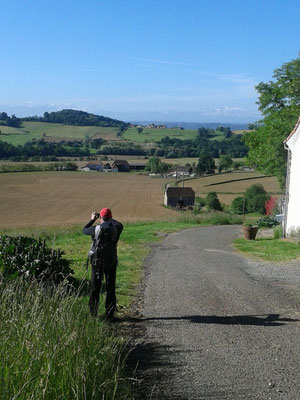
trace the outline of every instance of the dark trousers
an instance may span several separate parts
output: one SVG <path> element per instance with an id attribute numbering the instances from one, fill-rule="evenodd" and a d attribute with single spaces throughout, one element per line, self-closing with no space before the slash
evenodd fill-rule
<path id="1" fill-rule="evenodd" d="M 97 315 L 99 303 L 99 299 L 102 285 L 103 275 L 105 276 L 106 290 L 106 300 L 105 305 L 106 311 L 106 315 L 108 318 L 112 317 L 115 311 L 116 307 L 116 301 L 115 288 L 116 276 L 117 260 L 111 262 L 103 260 L 98 260 L 96 264 L 92 265 L 90 292 L 89 307 L 92 315 L 95 316 Z"/>

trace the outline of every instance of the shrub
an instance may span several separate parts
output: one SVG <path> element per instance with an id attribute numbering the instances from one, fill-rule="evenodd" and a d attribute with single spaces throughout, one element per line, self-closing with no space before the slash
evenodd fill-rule
<path id="1" fill-rule="evenodd" d="M 230 207 L 230 211 L 236 214 L 242 214 L 246 212 L 246 209 L 245 198 L 241 196 L 239 197 L 234 198 L 232 202 Z"/>
<path id="2" fill-rule="evenodd" d="M 217 196 L 216 192 L 209 192 L 206 197 L 205 202 L 205 203 L 208 208 L 208 209 L 215 210 L 222 210 L 222 207 L 220 202 Z"/>
<path id="3" fill-rule="evenodd" d="M 204 198 L 200 197 L 196 197 L 195 199 L 195 203 L 198 204 L 200 205 L 198 206 L 204 207 L 206 204 L 206 200 Z"/>
<path id="4" fill-rule="evenodd" d="M 260 184 L 253 184 L 246 190 L 245 195 L 245 200 L 246 204 L 247 212 L 258 212 L 262 214 L 265 214 L 265 205 L 269 197 L 263 186 Z"/>
<path id="5" fill-rule="evenodd" d="M 44 282 L 59 283 L 66 279 L 73 271 L 69 266 L 70 262 L 67 260 L 62 258 L 63 252 L 49 248 L 46 245 L 45 240 L 31 238 L 22 236 L 14 237 L 4 235 L 0 237 L 0 270 L 4 277 L 9 277 L 14 278 L 20 276 L 27 278 L 35 278 Z"/>
<path id="6" fill-rule="evenodd" d="M 276 206 L 276 198 L 271 196 L 267 202 L 265 203 L 266 215 L 272 215 L 274 210 L 275 210 Z"/>
<path id="7" fill-rule="evenodd" d="M 261 217 L 257 222 L 257 226 L 260 228 L 272 228 L 278 225 L 280 225 L 279 224 L 275 217 L 265 216 L 263 217 Z"/>

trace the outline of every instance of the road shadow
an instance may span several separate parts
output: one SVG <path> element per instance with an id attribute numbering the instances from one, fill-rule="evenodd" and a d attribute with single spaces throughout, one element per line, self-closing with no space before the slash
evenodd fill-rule
<path id="1" fill-rule="evenodd" d="M 178 400 L 174 396 L 170 397 L 166 396 L 171 379 L 176 379 L 179 370 L 185 368 L 185 363 L 180 361 L 174 362 L 174 356 L 176 359 L 176 354 L 181 354 L 181 352 L 173 347 L 154 342 L 147 342 L 141 341 L 133 345 L 126 359 L 126 367 L 128 371 L 130 371 L 133 378 L 131 382 L 131 389 L 135 400 L 152 400 L 156 399 L 173 400 Z M 188 400 L 181 397 L 180 400 Z"/>
<path id="2" fill-rule="evenodd" d="M 214 315 L 210 316 L 204 315 L 197 315 L 173 317 L 164 317 L 134 318 L 130 318 L 120 319 L 119 322 L 123 321 L 135 323 L 141 323 L 149 321 L 188 321 L 192 323 L 201 324 L 210 324 L 233 325 L 238 325 L 261 326 L 281 326 L 286 325 L 286 323 L 299 321 L 299 319 L 290 318 L 282 316 L 279 314 L 265 314 L 263 315 L 248 315 L 226 316 L 218 316 Z"/>
<path id="3" fill-rule="evenodd" d="M 146 318 L 142 321 L 169 320 L 186 320 L 192 323 L 203 324 L 211 324 L 234 325 L 240 325 L 263 326 L 280 326 L 285 325 L 289 322 L 296 322 L 300 320 L 286 317 L 281 317 L 280 314 L 267 314 L 263 315 L 248 315 L 226 316 L 218 316 L 214 315 L 210 316 L 197 315 L 177 317 L 160 317 Z"/>

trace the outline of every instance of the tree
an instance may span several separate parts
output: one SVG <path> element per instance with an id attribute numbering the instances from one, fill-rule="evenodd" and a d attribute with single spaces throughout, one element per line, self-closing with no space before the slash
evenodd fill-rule
<path id="1" fill-rule="evenodd" d="M 146 170 L 147 170 L 153 173 L 161 173 L 165 172 L 169 169 L 169 165 L 165 163 L 164 163 L 156 156 L 154 156 L 150 158 L 146 166 Z"/>
<path id="2" fill-rule="evenodd" d="M 232 166 L 233 170 L 238 170 L 242 165 L 243 167 L 243 163 L 238 161 L 234 161 L 236 162 L 233 162 Z"/>
<path id="3" fill-rule="evenodd" d="M 125 124 L 123 123 L 121 123 L 118 130 L 117 135 L 118 136 L 122 136 L 126 130 L 127 128 Z"/>
<path id="4" fill-rule="evenodd" d="M 138 134 L 141 134 L 143 132 L 143 128 L 139 127 L 137 129 Z"/>
<path id="5" fill-rule="evenodd" d="M 209 192 L 207 195 L 205 201 L 205 205 L 209 208 L 207 209 L 216 210 L 222 210 L 222 207 L 220 202 L 217 196 L 216 192 Z"/>
<path id="6" fill-rule="evenodd" d="M 203 127 L 199 127 L 201 128 L 198 128 L 197 135 L 197 139 L 208 139 L 210 136 L 209 130 Z"/>
<path id="7" fill-rule="evenodd" d="M 241 214 L 246 213 L 245 197 L 240 196 L 233 199 L 230 207 L 231 211 L 236 214 Z"/>
<path id="8" fill-rule="evenodd" d="M 269 115 L 274 112 L 279 111 L 289 106 L 300 105 L 300 52 L 297 58 L 287 63 L 285 63 L 279 68 L 274 70 L 273 78 L 275 78 L 275 81 L 271 81 L 267 83 L 262 82 L 257 85 L 256 89 L 259 94 L 259 110 L 265 115 Z"/>
<path id="9" fill-rule="evenodd" d="M 215 169 L 216 168 L 214 159 L 211 155 L 207 154 L 201 154 L 199 157 L 198 163 L 196 167 L 196 172 L 201 175 L 206 173 L 207 174 L 213 174 Z"/>
<path id="10" fill-rule="evenodd" d="M 285 180 L 287 153 L 284 147 L 283 142 L 287 137 L 294 127 L 300 114 L 300 52 L 298 57 L 283 65 L 274 71 L 273 77 L 275 80 L 266 83 L 262 82 L 257 85 L 256 89 L 259 95 L 259 109 L 265 117 L 255 129 L 245 135 L 244 140 L 249 149 L 248 162 L 262 172 L 273 175 L 277 177 L 282 188 Z"/>
<path id="11" fill-rule="evenodd" d="M 230 128 L 229 127 L 225 127 L 227 128 L 224 128 L 224 132 L 223 130 L 225 138 L 227 138 L 227 139 L 231 137 L 232 133 Z"/>
<path id="12" fill-rule="evenodd" d="M 222 155 L 220 156 L 219 167 L 219 172 L 220 172 L 224 169 L 225 171 L 229 169 L 233 165 L 233 161 L 231 157 L 228 155 Z"/>
<path id="13" fill-rule="evenodd" d="M 268 201 L 270 197 L 267 193 L 264 188 L 261 184 L 253 184 L 246 190 L 245 195 L 245 201 L 247 212 L 258 212 L 262 214 L 265 214 L 266 208 L 265 210 L 265 205 L 267 201 Z"/>

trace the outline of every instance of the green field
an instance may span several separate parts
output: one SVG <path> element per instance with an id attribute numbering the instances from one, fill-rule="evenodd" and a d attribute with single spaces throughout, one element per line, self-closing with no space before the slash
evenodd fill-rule
<path id="1" fill-rule="evenodd" d="M 171 138 L 175 138 L 183 140 L 188 140 L 195 139 L 197 134 L 197 130 L 183 130 L 172 128 L 158 129 L 160 128 L 153 129 L 143 128 L 143 132 L 140 134 L 138 133 L 137 128 L 129 128 L 124 134 L 123 136 L 126 140 L 138 143 L 142 143 L 159 142 L 163 138 L 167 136 Z"/>
<path id="2" fill-rule="evenodd" d="M 129 141 L 139 143 L 159 142 L 164 137 L 177 138 L 182 140 L 195 139 L 198 130 L 188 130 L 172 129 L 168 128 L 164 129 L 148 129 L 144 128 L 142 133 L 138 135 L 137 128 L 129 128 L 124 134 L 122 138 L 117 137 L 117 128 L 111 127 L 83 126 L 68 125 L 40 122 L 23 122 L 21 128 L 15 128 L 4 126 L 0 126 L 0 139 L 14 145 L 22 145 L 33 139 L 41 139 L 45 133 L 46 135 L 45 140 L 50 138 L 73 139 L 80 139 L 96 137 L 100 137 L 109 141 Z M 215 138 L 218 139 L 219 135 Z"/>
<path id="3" fill-rule="evenodd" d="M 45 133 L 46 135 L 45 140 L 48 137 L 66 139 L 84 139 L 88 136 L 90 139 L 95 135 L 107 140 L 117 140 L 117 128 L 109 127 L 85 126 L 66 125 L 41 122 L 23 122 L 21 128 L 15 128 L 3 126 L 0 126 L 1 133 L 0 140 L 5 141 L 14 145 L 22 145 L 33 139 L 41 139 Z"/>
<path id="4" fill-rule="evenodd" d="M 167 136 L 174 139 L 175 138 L 183 140 L 192 140 L 196 138 L 197 130 L 182 130 L 178 128 L 143 128 L 143 132 L 139 134 L 136 128 L 130 128 L 125 131 L 123 137 L 117 137 L 118 128 L 114 127 L 81 126 L 60 124 L 41 122 L 31 122 L 25 121 L 20 128 L 15 128 L 0 125 L 0 140 L 5 141 L 14 145 L 21 145 L 33 139 L 39 139 L 46 135 L 45 140 L 52 141 L 60 139 L 68 140 L 69 139 L 82 139 L 95 137 L 100 137 L 109 141 L 128 141 L 136 143 L 151 143 L 158 142 L 163 138 Z M 220 132 L 210 140 L 224 140 L 224 135 Z"/>

